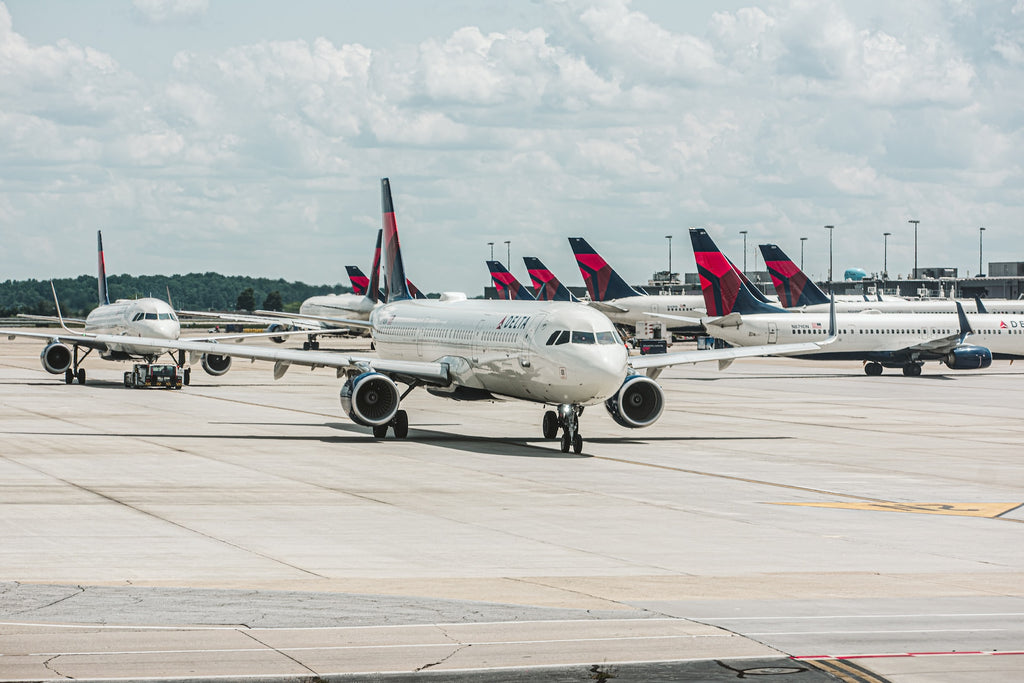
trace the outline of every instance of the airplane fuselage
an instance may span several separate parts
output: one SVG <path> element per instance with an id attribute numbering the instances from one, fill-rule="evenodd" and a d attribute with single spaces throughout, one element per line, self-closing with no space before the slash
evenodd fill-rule
<path id="1" fill-rule="evenodd" d="M 565 302 L 507 301 L 454 301 L 408 300 L 385 304 L 371 314 L 374 343 L 379 357 L 397 360 L 448 362 L 456 387 L 502 396 L 552 404 L 592 404 L 600 402 L 615 394 L 625 380 L 628 352 L 606 316 L 581 304 Z"/>
<path id="2" fill-rule="evenodd" d="M 363 295 L 351 294 L 330 294 L 311 297 L 307 299 L 301 304 L 299 313 L 305 315 L 328 318 L 345 318 L 361 320 L 367 320 L 371 311 L 379 305 Z"/>
<path id="3" fill-rule="evenodd" d="M 152 351 L 141 352 L 135 349 L 129 341 L 131 337 L 140 337 L 175 340 L 180 337 L 180 324 L 171 306 L 165 302 L 154 298 L 144 298 L 135 300 L 119 300 L 113 303 L 99 306 L 89 313 L 85 322 L 84 332 L 90 334 L 121 336 L 126 338 L 125 344 L 108 344 L 108 350 L 100 354 L 105 357 L 121 354 L 132 356 L 152 356 Z"/>
<path id="4" fill-rule="evenodd" d="M 955 300 L 896 300 L 870 301 L 859 300 L 841 301 L 837 299 L 836 310 L 840 313 L 854 313 L 874 310 L 886 314 L 900 313 L 937 314 L 956 315 Z M 984 305 L 989 314 L 1001 314 L 1024 315 L 1024 300 L 983 300 Z M 829 303 L 822 303 L 791 309 L 797 311 L 812 313 L 828 313 Z M 972 316 L 977 315 L 977 308 L 974 299 L 960 301 L 966 313 Z"/>
<path id="5" fill-rule="evenodd" d="M 956 314 L 907 314 L 851 313 L 837 317 L 837 339 L 819 351 L 793 355 L 801 358 L 825 360 L 853 359 L 897 362 L 935 357 L 926 353 L 906 356 L 893 356 L 905 349 L 959 333 L 960 325 Z M 828 337 L 829 319 L 827 314 L 807 313 L 742 315 L 740 326 L 708 324 L 709 334 L 737 346 L 790 343 L 822 340 Z M 996 359 L 1024 358 L 1024 315 L 971 314 L 970 321 L 973 332 L 963 343 L 988 348 Z"/>
<path id="6" fill-rule="evenodd" d="M 594 305 L 616 324 L 624 326 L 633 326 L 640 322 L 650 322 L 658 319 L 649 314 L 693 315 L 695 320 L 692 324 L 683 322 L 673 322 L 669 324 L 670 329 L 699 329 L 700 325 L 697 320 L 705 314 L 705 302 L 702 295 L 651 295 L 645 296 L 625 297 L 606 301 L 607 306 Z"/>

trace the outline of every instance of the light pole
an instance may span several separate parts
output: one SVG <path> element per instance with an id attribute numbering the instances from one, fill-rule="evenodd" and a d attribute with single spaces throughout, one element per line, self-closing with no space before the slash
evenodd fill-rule
<path id="1" fill-rule="evenodd" d="M 833 237 L 834 225 L 825 225 L 824 228 L 829 231 L 829 259 L 828 282 L 830 291 L 831 291 L 833 278 Z"/>
<path id="2" fill-rule="evenodd" d="M 747 238 L 748 230 L 742 230 L 738 232 L 743 236 L 743 272 L 745 276 L 747 267 Z"/>
<path id="3" fill-rule="evenodd" d="M 506 246 L 507 250 L 507 256 L 506 267 L 510 269 L 511 268 L 510 251 L 510 240 L 505 240 L 504 242 Z"/>
<path id="4" fill-rule="evenodd" d="M 979 277 L 983 272 L 983 232 L 987 229 L 984 227 L 979 227 L 979 267 L 978 271 Z"/>
<path id="5" fill-rule="evenodd" d="M 918 260 L 918 225 L 920 221 L 915 219 L 911 219 L 907 222 L 914 225 L 914 270 L 912 274 L 912 279 L 917 278 Z"/>
<path id="6" fill-rule="evenodd" d="M 665 237 L 668 241 L 668 276 L 667 278 L 670 284 L 672 279 L 672 247 L 671 249 L 672 241 L 672 235 L 666 235 Z"/>
<path id="7" fill-rule="evenodd" d="M 494 259 L 494 244 L 496 244 L 492 241 L 487 243 L 490 248 L 490 260 L 493 261 Z"/>
<path id="8" fill-rule="evenodd" d="M 889 232 L 883 232 L 883 270 L 882 274 L 883 280 L 887 279 L 887 238 L 893 233 Z"/>
<path id="9" fill-rule="evenodd" d="M 804 268 L 804 245 L 808 238 L 806 237 L 800 237 L 801 248 L 801 252 L 800 269 L 803 270 Z"/>

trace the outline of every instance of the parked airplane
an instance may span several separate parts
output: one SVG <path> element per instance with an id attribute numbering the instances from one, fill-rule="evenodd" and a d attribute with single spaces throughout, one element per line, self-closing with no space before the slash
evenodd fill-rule
<path id="1" fill-rule="evenodd" d="M 760 245 L 766 265 L 783 306 L 787 308 L 796 307 L 809 312 L 820 312 L 828 308 L 829 297 L 775 244 Z M 837 311 L 842 312 L 853 312 L 875 310 L 884 313 L 931 313 L 948 314 L 955 308 L 951 299 L 910 300 L 895 298 L 871 301 L 860 297 L 849 297 L 844 302 L 837 297 Z M 960 301 L 968 314 L 981 313 L 1024 314 L 1024 300 L 986 300 L 979 309 L 977 299 Z"/>
<path id="2" fill-rule="evenodd" d="M 497 293 L 497 298 L 501 300 L 524 300 L 531 301 L 536 299 L 524 285 L 520 283 L 514 275 L 510 273 L 504 265 L 497 261 L 487 260 L 487 265 Z"/>
<path id="3" fill-rule="evenodd" d="M 947 314 L 884 314 L 877 311 L 845 314 L 837 320 L 835 341 L 826 348 L 786 355 L 801 358 L 823 360 L 861 360 L 867 375 L 879 375 L 884 367 L 900 367 L 907 376 L 920 376 L 923 362 L 937 359 L 952 369 L 973 369 L 989 367 L 993 359 L 1024 358 L 1024 316 L 1013 316 L 976 314 L 969 323 L 961 305 L 955 301 Z M 797 312 L 769 306 L 754 300 L 705 230 L 692 227 L 690 233 L 709 317 L 702 320 L 710 335 L 737 346 L 783 343 L 825 335 L 829 322 L 823 314 Z M 964 343 L 970 335 L 972 344 Z"/>
<path id="4" fill-rule="evenodd" d="M 704 301 L 701 295 L 647 295 L 631 287 L 596 251 L 584 238 L 577 237 L 568 239 L 591 299 L 590 305 L 604 313 L 617 325 L 627 329 L 634 329 L 638 323 L 652 321 L 652 315 L 663 313 L 678 314 L 679 318 L 668 318 L 677 321 L 668 326 L 670 331 L 680 333 L 695 333 L 703 331 L 695 322 L 686 322 L 688 318 L 698 319 L 704 312 Z"/>
<path id="5" fill-rule="evenodd" d="M 79 365 L 94 350 L 105 360 L 121 361 L 140 360 L 154 364 L 170 347 L 154 347 L 150 344 L 138 346 L 133 342 L 140 338 L 174 341 L 180 338 L 180 323 L 170 304 L 155 298 L 109 301 L 108 288 L 101 231 L 97 231 L 98 259 L 98 306 L 92 310 L 84 320 L 62 318 L 54 289 L 57 316 L 22 316 L 60 324 L 63 332 L 38 332 L 20 329 L 0 331 L 9 338 L 22 337 L 45 339 L 47 343 L 41 354 L 42 367 L 51 374 L 64 374 L 65 384 L 86 384 L 86 370 Z M 208 374 L 218 376 L 225 374 L 231 366 L 231 357 L 216 353 L 216 349 L 201 354 L 201 365 Z M 237 341 L 266 335 L 257 333 L 208 336 L 195 341 Z M 184 384 L 189 385 L 191 370 L 185 367 L 182 379 Z M 66 327 L 67 322 L 82 324 L 82 330 L 72 330 Z M 183 354 L 179 354 L 178 365 L 184 365 Z M 83 355 L 78 355 L 81 348 L 87 349 Z"/>
<path id="6" fill-rule="evenodd" d="M 406 283 L 389 180 L 382 178 L 382 203 L 388 302 L 373 311 L 368 322 L 377 350 L 377 357 L 334 352 L 232 346 L 227 352 L 233 356 L 275 362 L 274 377 L 281 377 L 290 365 L 334 368 L 346 378 L 341 390 L 342 410 L 357 424 L 372 428 L 375 438 L 383 438 L 391 428 L 397 438 L 406 438 L 409 429 L 408 416 L 400 407 L 402 397 L 420 385 L 433 395 L 459 400 L 519 399 L 557 407 L 544 413 L 542 431 L 545 438 L 555 438 L 561 430 L 560 450 L 580 453 L 583 444 L 578 419 L 585 406 L 602 403 L 617 423 L 629 429 L 650 426 L 661 416 L 665 397 L 655 379 L 663 368 L 677 364 L 716 360 L 723 366 L 740 357 L 813 350 L 829 341 L 825 339 L 780 346 L 694 351 L 631 358 L 608 317 L 582 304 L 566 302 L 468 300 L 441 301 L 412 299 Z M 180 341 L 172 347 L 196 354 L 222 350 L 218 345 Z M 396 383 L 409 386 L 401 392 Z"/>

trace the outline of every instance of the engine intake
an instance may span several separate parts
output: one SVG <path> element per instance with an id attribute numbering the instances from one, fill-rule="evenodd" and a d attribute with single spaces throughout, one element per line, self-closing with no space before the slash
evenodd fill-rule
<path id="1" fill-rule="evenodd" d="M 205 372 L 213 376 L 221 376 L 228 372 L 230 368 L 232 360 L 230 356 L 225 355 L 207 354 L 203 354 L 201 360 L 201 365 Z"/>
<path id="2" fill-rule="evenodd" d="M 295 329 L 292 325 L 277 323 L 272 323 L 264 330 L 267 332 L 281 332 L 292 331 Z M 275 336 L 270 338 L 270 340 L 275 343 L 282 344 L 288 340 L 285 337 Z"/>
<path id="3" fill-rule="evenodd" d="M 969 345 L 962 345 L 955 348 L 946 355 L 943 361 L 950 369 L 981 369 L 989 367 L 992 362 L 992 353 L 988 348 L 984 347 Z"/>
<path id="4" fill-rule="evenodd" d="M 399 408 L 400 393 L 396 384 L 387 376 L 374 372 L 367 372 L 348 379 L 341 388 L 340 397 L 343 410 L 353 422 L 362 426 L 372 427 L 387 424 L 393 419 Z"/>
<path id="5" fill-rule="evenodd" d="M 55 374 L 62 374 L 72 365 L 72 352 L 69 347 L 61 343 L 54 342 L 46 346 L 41 353 L 40 357 L 43 367 L 48 373 Z"/>
<path id="6" fill-rule="evenodd" d="M 664 394 L 657 382 L 643 375 L 632 375 L 627 378 L 615 395 L 605 401 L 605 407 L 617 424 L 629 428 L 640 428 L 649 426 L 658 420 L 664 408 Z"/>

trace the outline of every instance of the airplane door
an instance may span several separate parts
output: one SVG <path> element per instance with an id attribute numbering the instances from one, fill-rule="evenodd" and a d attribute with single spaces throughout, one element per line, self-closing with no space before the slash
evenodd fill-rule
<path id="1" fill-rule="evenodd" d="M 768 333 L 767 344 L 773 344 L 777 343 L 778 337 L 778 330 L 777 323 L 773 322 L 768 322 Z"/>

